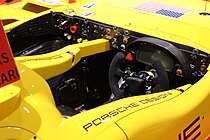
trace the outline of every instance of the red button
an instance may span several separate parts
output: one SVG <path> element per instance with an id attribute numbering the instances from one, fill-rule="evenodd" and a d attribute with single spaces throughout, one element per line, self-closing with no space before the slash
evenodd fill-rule
<path id="1" fill-rule="evenodd" d="M 106 34 L 110 35 L 109 34 L 111 33 L 111 29 L 109 28 L 106 29 Z"/>
<path id="2" fill-rule="evenodd" d="M 200 66 L 200 71 L 204 71 L 206 67 L 203 65 Z"/>
<path id="3" fill-rule="evenodd" d="M 179 67 L 176 71 L 177 76 L 178 75 L 182 75 L 183 72 L 182 71 Z"/>
<path id="4" fill-rule="evenodd" d="M 126 44 L 128 43 L 128 39 L 127 38 L 123 38 L 123 43 Z"/>
<path id="5" fill-rule="evenodd" d="M 125 58 L 127 60 L 132 61 L 133 59 L 133 57 L 131 53 L 129 52 Z"/>
<path id="6" fill-rule="evenodd" d="M 70 28 L 70 32 L 73 33 L 75 33 L 77 30 L 77 26 L 71 26 Z"/>

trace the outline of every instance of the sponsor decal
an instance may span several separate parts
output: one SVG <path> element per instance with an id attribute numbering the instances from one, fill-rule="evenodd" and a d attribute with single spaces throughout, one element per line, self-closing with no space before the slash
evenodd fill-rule
<path id="1" fill-rule="evenodd" d="M 105 122 L 107 121 L 105 120 L 112 120 L 113 117 L 118 115 L 121 114 L 122 114 L 128 111 L 136 108 L 142 105 L 142 104 L 146 104 L 158 101 L 159 100 L 166 98 L 172 95 L 172 94 L 168 92 L 169 93 L 165 93 L 154 97 L 144 99 L 134 102 L 129 103 L 129 104 L 121 106 L 113 110 L 111 110 L 108 112 L 98 117 L 94 118 L 94 119 L 83 126 L 83 128 L 87 133 L 92 127 L 96 127 L 99 126 Z"/>
<path id="2" fill-rule="evenodd" d="M 91 17 L 95 15 L 93 12 L 82 12 L 81 11 L 80 16 L 87 17 Z"/>
<path id="3" fill-rule="evenodd" d="M 200 121 L 200 116 L 198 116 L 195 120 L 188 125 L 182 132 L 178 134 L 178 140 L 196 140 L 200 137 L 201 133 L 200 126 L 201 128 Z"/>
<path id="4" fill-rule="evenodd" d="M 20 79 L 16 65 L 10 47 L 8 40 L 4 31 L 3 26 L 1 20 L 0 21 L 0 36 L 1 34 L 0 41 L 0 88 L 7 85 L 12 83 Z"/>
<path id="5" fill-rule="evenodd" d="M 95 3 L 95 2 L 91 2 L 81 7 L 84 9 L 90 9 L 98 5 L 98 4 Z"/>
<path id="6" fill-rule="evenodd" d="M 73 9 L 71 8 L 67 8 L 65 11 L 65 13 L 72 15 L 76 15 L 77 12 Z"/>
<path id="7" fill-rule="evenodd" d="M 61 2 L 58 0 L 36 0 L 39 2 L 49 5 L 63 5 L 64 3 L 65 2 Z"/>
<path id="8" fill-rule="evenodd" d="M 76 11 L 74 10 L 72 11 L 70 11 L 69 14 L 72 15 L 76 15 Z"/>

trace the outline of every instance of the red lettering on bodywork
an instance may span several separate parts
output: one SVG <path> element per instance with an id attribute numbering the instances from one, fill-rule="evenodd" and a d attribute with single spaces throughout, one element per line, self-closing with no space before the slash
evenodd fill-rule
<path id="1" fill-rule="evenodd" d="M 18 73 L 17 69 L 13 56 L 7 37 L 3 28 L 3 25 L 1 19 L 0 22 L 0 54 L 0 87 L 2 87 L 6 85 L 10 84 L 20 79 L 20 77 Z"/>
<path id="2" fill-rule="evenodd" d="M 0 0 L 0 5 L 3 4 L 1 5 L 5 4 L 8 5 L 16 3 L 22 1 L 20 0 Z"/>

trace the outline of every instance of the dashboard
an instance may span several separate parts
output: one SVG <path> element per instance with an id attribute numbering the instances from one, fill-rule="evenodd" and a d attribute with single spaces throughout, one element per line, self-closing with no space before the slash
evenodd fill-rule
<path id="1" fill-rule="evenodd" d="M 12 47 L 13 52 L 17 57 L 20 52 L 19 50 L 23 50 L 22 48 L 21 39 L 23 38 L 27 40 L 24 44 L 33 44 L 33 42 L 30 42 L 30 38 L 35 38 L 34 40 L 37 42 L 36 38 L 39 36 L 54 35 L 65 37 L 73 43 L 81 42 L 84 40 L 92 40 L 102 38 L 108 39 L 110 42 L 110 47 L 120 51 L 125 52 L 132 48 L 132 46 L 138 46 L 140 49 L 137 51 L 139 52 L 136 59 L 150 63 L 155 56 L 161 59 L 164 66 L 168 71 L 174 70 L 177 76 L 186 78 L 188 77 L 192 77 L 192 79 L 198 79 L 206 73 L 209 62 L 209 54 L 197 49 L 187 46 L 153 37 L 133 31 L 114 26 L 84 18 L 83 17 L 73 16 L 66 15 L 62 13 L 56 13 L 52 12 L 52 13 L 42 16 L 27 22 L 12 30 L 8 34 L 11 45 L 17 47 Z M 36 51 L 40 53 L 48 53 L 48 48 L 41 52 L 39 48 L 34 50 L 36 55 Z M 61 47 L 65 46 L 65 42 L 64 45 L 60 45 Z"/>

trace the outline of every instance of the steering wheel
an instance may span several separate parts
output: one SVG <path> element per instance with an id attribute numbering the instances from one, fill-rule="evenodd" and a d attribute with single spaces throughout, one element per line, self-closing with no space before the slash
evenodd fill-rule
<path id="1" fill-rule="evenodd" d="M 121 65 L 126 65 L 125 60 L 125 56 L 122 52 L 118 52 L 113 58 L 111 64 L 110 63 L 109 76 L 109 83 L 111 91 L 112 92 L 114 96 L 113 100 L 115 100 L 129 96 L 129 93 L 140 94 L 138 93 L 142 94 L 142 92 L 146 92 L 148 87 L 148 85 L 153 88 L 157 85 L 159 85 L 159 91 L 163 91 L 169 89 L 169 80 L 167 74 L 163 65 L 160 60 L 156 59 L 153 60 L 152 65 L 153 69 L 149 71 L 141 71 L 137 73 L 124 69 L 121 68 Z M 119 84 L 121 79 L 121 82 L 123 79 L 123 83 L 122 81 L 120 86 Z M 149 90 L 151 91 L 153 89 L 148 89 Z"/>

